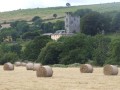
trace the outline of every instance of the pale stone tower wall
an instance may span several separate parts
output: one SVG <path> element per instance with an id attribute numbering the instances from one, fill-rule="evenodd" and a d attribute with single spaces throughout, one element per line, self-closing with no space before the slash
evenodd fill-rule
<path id="1" fill-rule="evenodd" d="M 66 12 L 65 21 L 65 27 L 66 33 L 76 33 L 80 32 L 80 17 L 79 16 L 75 16 L 70 13 L 72 12 Z"/>

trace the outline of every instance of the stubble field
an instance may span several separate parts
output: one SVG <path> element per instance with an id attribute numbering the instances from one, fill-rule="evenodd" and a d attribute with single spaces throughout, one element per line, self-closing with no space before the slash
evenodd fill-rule
<path id="1" fill-rule="evenodd" d="M 34 71 L 27 71 L 25 67 L 15 67 L 15 70 L 13 71 L 5 71 L 3 70 L 3 66 L 0 66 L 0 90 L 120 90 L 120 74 L 119 74 L 116 76 L 105 76 L 103 73 L 103 68 L 94 68 L 94 72 L 90 74 L 84 73 L 80 73 L 79 68 L 53 68 L 54 74 L 53 72 L 53 77 L 45 78 L 40 78 L 36 77 L 36 72 Z"/>

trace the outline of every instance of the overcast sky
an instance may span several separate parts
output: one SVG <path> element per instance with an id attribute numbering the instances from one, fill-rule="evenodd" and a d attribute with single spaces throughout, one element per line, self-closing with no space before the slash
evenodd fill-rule
<path id="1" fill-rule="evenodd" d="M 96 4 L 102 3 L 115 2 L 120 2 L 120 0 L 1 0 L 0 3 L 0 12 L 6 11 L 10 11 L 20 9 L 34 8 L 41 7 L 39 8 L 49 7 L 64 6 L 65 6 L 68 1 L 71 5 L 72 6 L 77 5 L 81 5 Z"/>

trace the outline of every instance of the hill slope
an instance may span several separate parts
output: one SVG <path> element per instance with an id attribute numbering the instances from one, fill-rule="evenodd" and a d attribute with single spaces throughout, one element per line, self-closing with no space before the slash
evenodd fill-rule
<path id="1" fill-rule="evenodd" d="M 51 18 L 54 13 L 55 13 L 59 16 L 58 17 L 64 16 L 64 13 L 68 11 L 74 12 L 75 11 L 78 9 L 83 9 L 87 8 L 91 9 L 95 11 L 101 12 L 105 12 L 116 11 L 114 10 L 119 11 L 120 7 L 120 3 L 107 3 L 105 4 L 100 4 L 90 5 L 74 6 L 68 7 L 70 8 L 64 7 L 59 7 L 47 8 L 43 8 L 27 9 L 22 9 L 6 12 L 0 12 L 0 22 L 8 21 L 21 20 L 28 20 L 28 21 L 35 16 L 39 16 L 45 19 L 47 18 Z"/>

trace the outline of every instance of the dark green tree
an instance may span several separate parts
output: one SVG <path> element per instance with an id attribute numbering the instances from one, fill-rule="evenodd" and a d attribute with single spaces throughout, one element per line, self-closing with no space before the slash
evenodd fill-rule
<path id="1" fill-rule="evenodd" d="M 93 12 L 91 9 L 79 9 L 75 11 L 74 14 L 81 17 L 81 18 L 87 14 Z"/>
<path id="2" fill-rule="evenodd" d="M 20 56 L 22 47 L 20 44 L 16 43 L 11 45 L 10 46 L 11 52 L 17 53 L 18 56 Z"/>
<path id="3" fill-rule="evenodd" d="M 45 47 L 46 44 L 51 40 L 50 37 L 46 36 L 38 36 L 40 37 L 36 37 L 33 41 L 29 41 L 31 42 L 27 44 L 25 49 L 24 52 L 24 58 L 26 59 L 33 60 L 33 61 L 37 59 L 39 54 L 40 53 L 42 48 Z"/>
<path id="4" fill-rule="evenodd" d="M 54 27 L 53 27 L 55 31 L 58 30 L 64 30 L 65 29 L 64 26 L 65 26 L 64 21 L 57 20 L 54 24 Z"/>
<path id="5" fill-rule="evenodd" d="M 11 51 L 11 49 L 9 45 L 3 42 L 4 43 L 1 43 L 0 49 L 3 53 L 7 53 Z"/>
<path id="6" fill-rule="evenodd" d="M 38 16 L 36 16 L 32 18 L 32 21 L 35 22 L 37 20 L 42 19 Z"/>
<path id="7" fill-rule="evenodd" d="M 48 22 L 46 23 L 42 23 L 41 28 L 42 29 L 42 33 L 50 33 L 54 32 L 53 26 L 54 28 L 54 23 Z"/>
<path id="8" fill-rule="evenodd" d="M 45 46 L 47 47 L 44 47 L 41 51 L 37 61 L 42 63 L 43 64 L 58 64 L 59 62 L 59 54 L 61 53 L 62 49 L 61 44 L 62 46 L 62 43 L 56 42 L 50 42 Z"/>
<path id="9" fill-rule="evenodd" d="M 60 63 L 65 64 L 80 63 L 85 63 L 90 59 L 91 61 L 93 48 L 92 42 L 93 44 L 92 38 L 89 36 L 87 36 L 83 34 L 77 34 L 79 35 L 75 35 L 71 37 L 66 37 L 63 39 L 59 39 L 60 42 L 63 43 L 63 48 L 62 46 L 63 50 L 62 48 L 62 53 L 60 53 Z"/>
<path id="10" fill-rule="evenodd" d="M 120 39 L 116 39 L 112 41 L 110 45 L 109 57 L 108 58 L 106 62 L 108 64 L 120 65 L 120 52 L 119 54 L 120 48 Z"/>
<path id="11" fill-rule="evenodd" d="M 57 14 L 53 14 L 53 17 L 56 18 L 57 16 Z"/>
<path id="12" fill-rule="evenodd" d="M 22 35 L 22 39 L 26 40 L 30 39 L 31 40 L 38 36 L 40 36 L 40 32 L 36 31 L 37 32 L 27 32 Z"/>
<path id="13" fill-rule="evenodd" d="M 19 21 L 16 26 L 16 29 L 19 34 L 22 34 L 29 31 L 29 26 L 27 22 L 25 21 Z"/>
<path id="14" fill-rule="evenodd" d="M 101 14 L 97 12 L 93 12 L 91 13 L 90 13 L 84 16 L 81 20 L 81 32 L 82 32 L 88 35 L 95 35 L 102 32 L 103 31 L 107 32 L 105 31 L 109 30 L 110 26 L 109 24 L 109 20 Z"/>
<path id="15" fill-rule="evenodd" d="M 12 52 L 7 52 L 9 53 L 4 53 L 4 54 L 0 59 L 0 64 L 5 64 L 3 63 L 9 62 L 13 63 L 19 59 L 18 55 L 16 53 Z"/>
<path id="16" fill-rule="evenodd" d="M 43 20 L 38 16 L 36 16 L 32 18 L 33 24 L 34 26 L 35 24 L 35 28 L 36 26 L 39 30 L 41 28 L 42 22 Z"/>
<path id="17" fill-rule="evenodd" d="M 95 38 L 94 47 L 94 51 L 93 56 L 94 64 L 98 66 L 103 66 L 105 63 L 106 62 L 109 50 L 109 45 L 111 41 L 111 39 L 106 37 L 103 35 L 98 35 L 93 38 Z"/>
<path id="18" fill-rule="evenodd" d="M 112 26 L 112 31 L 117 32 L 115 31 L 120 31 L 120 12 L 118 13 L 117 13 L 113 20 L 112 24 L 113 28 Z"/>

